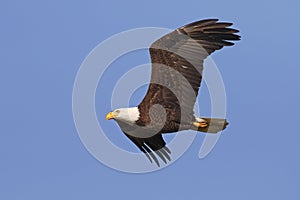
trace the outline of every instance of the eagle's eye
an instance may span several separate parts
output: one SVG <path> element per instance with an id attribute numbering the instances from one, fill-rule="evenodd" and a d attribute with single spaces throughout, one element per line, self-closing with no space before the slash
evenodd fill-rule
<path id="1" fill-rule="evenodd" d="M 120 110 L 115 110 L 115 112 L 119 114 L 120 112 Z"/>

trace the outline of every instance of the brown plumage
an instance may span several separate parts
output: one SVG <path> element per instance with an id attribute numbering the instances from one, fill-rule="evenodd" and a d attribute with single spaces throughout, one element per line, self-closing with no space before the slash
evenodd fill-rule
<path id="1" fill-rule="evenodd" d="M 204 59 L 216 50 L 218 50 L 226 46 L 233 46 L 232 41 L 239 40 L 241 36 L 235 35 L 239 31 L 228 27 L 233 24 L 220 22 L 216 19 L 208 19 L 191 23 L 175 30 L 154 42 L 149 49 L 151 57 L 152 67 L 151 81 L 146 95 L 138 107 L 140 115 L 136 123 L 139 127 L 143 127 L 149 129 L 156 127 L 161 127 L 159 131 L 155 130 L 151 136 L 141 138 L 125 133 L 128 138 L 143 152 L 146 154 L 150 161 L 152 159 L 159 165 L 158 159 L 155 156 L 154 152 L 165 162 L 170 159 L 170 151 L 166 146 L 161 134 L 164 133 L 176 132 L 182 130 L 191 129 L 204 132 L 208 132 L 208 127 L 202 127 L 195 128 L 192 123 L 196 121 L 193 109 L 198 93 L 202 77 Z M 215 119 L 216 124 L 220 125 L 219 131 L 224 129 L 228 123 L 223 119 Z M 209 126 L 211 119 L 206 119 Z"/>

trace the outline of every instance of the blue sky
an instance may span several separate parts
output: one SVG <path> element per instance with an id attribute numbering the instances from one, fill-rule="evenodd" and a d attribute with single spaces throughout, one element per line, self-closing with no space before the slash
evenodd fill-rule
<path id="1" fill-rule="evenodd" d="M 179 199 L 248 199 L 299 199 L 300 164 L 299 159 L 299 96 L 299 38 L 300 26 L 298 9 L 300 5 L 297 1 L 276 2 L 272 1 L 186 1 L 174 3 L 153 0 L 148 2 L 130 1 L 51 1 L 46 2 L 29 0 L 30 1 L 0 1 L 0 38 L 1 71 L 0 78 L 1 98 L 0 181 L 0 199 L 121 199 L 151 199 L 156 198 Z M 227 94 L 227 117 L 231 123 L 210 155 L 202 161 L 198 159 L 199 144 L 203 141 L 203 135 L 199 134 L 191 147 L 182 157 L 169 167 L 153 173 L 136 175 L 119 172 L 105 166 L 91 156 L 81 142 L 76 131 L 72 115 L 72 90 L 76 74 L 83 60 L 96 45 L 112 35 L 132 28 L 149 26 L 162 27 L 174 29 L 187 23 L 200 19 L 213 17 L 234 22 L 236 28 L 241 30 L 242 41 L 232 48 L 226 48 L 212 56 L 222 74 Z M 138 65 L 150 61 L 146 50 L 129 55 L 128 60 L 134 59 Z M 113 140 L 124 144 L 125 148 L 135 150 L 125 139 L 114 124 L 110 122 L 111 130 L 120 138 Z M 141 88 L 131 102 L 139 102 L 145 88 Z M 96 109 L 105 113 L 111 107 L 98 103 Z M 132 67 L 126 62 L 123 69 L 115 74 L 119 75 Z"/>

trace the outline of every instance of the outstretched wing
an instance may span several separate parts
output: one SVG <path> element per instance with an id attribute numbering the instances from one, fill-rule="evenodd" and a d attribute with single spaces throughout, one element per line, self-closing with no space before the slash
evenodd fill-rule
<path id="1" fill-rule="evenodd" d="M 158 159 L 156 156 L 156 155 L 160 157 L 166 164 L 168 159 L 169 162 L 171 160 L 170 155 L 171 153 L 169 149 L 165 146 L 166 144 L 161 134 L 157 134 L 151 137 L 147 138 L 138 138 L 128 134 L 124 133 L 146 156 L 150 160 L 151 164 L 153 159 L 158 166 L 160 166 Z"/>
<path id="2" fill-rule="evenodd" d="M 181 116 L 181 119 L 169 119 L 172 120 L 179 121 L 183 120 L 187 121 L 191 121 L 194 113 L 193 109 L 198 93 L 202 77 L 203 65 L 204 59 L 213 52 L 220 49 L 225 46 L 231 46 L 234 44 L 230 41 L 241 39 L 236 33 L 240 31 L 228 27 L 233 23 L 228 23 L 220 22 L 216 19 L 209 19 L 195 22 L 184 26 L 164 36 L 153 43 L 150 48 L 152 67 L 151 81 L 146 95 L 143 100 L 139 105 L 139 110 L 145 113 L 149 113 L 149 109 L 155 104 L 159 104 L 167 108 L 178 109 L 181 114 L 173 117 Z M 140 121 L 146 124 L 150 122 L 150 118 L 148 114 L 146 114 L 140 117 Z"/>

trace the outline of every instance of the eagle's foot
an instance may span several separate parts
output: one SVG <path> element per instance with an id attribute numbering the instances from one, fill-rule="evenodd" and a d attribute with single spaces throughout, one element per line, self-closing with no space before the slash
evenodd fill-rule
<path id="1" fill-rule="evenodd" d="M 197 128 L 204 128 L 208 126 L 208 123 L 206 122 L 201 121 L 203 122 L 193 122 L 193 125 Z"/>

